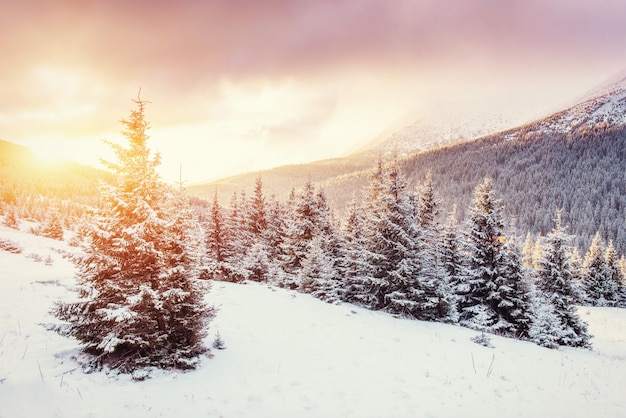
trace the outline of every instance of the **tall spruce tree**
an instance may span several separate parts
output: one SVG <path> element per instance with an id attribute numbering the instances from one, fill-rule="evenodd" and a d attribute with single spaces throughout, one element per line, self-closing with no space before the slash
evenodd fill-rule
<path id="1" fill-rule="evenodd" d="M 589 336 L 587 329 L 587 324 L 581 320 L 577 313 L 575 304 L 580 298 L 577 287 L 576 278 L 577 273 L 573 267 L 570 256 L 572 249 L 570 245 L 572 237 L 568 235 L 561 222 L 561 212 L 559 211 L 555 221 L 556 225 L 546 238 L 541 257 L 538 262 L 539 266 L 536 284 L 537 288 L 554 308 L 555 315 L 558 319 L 558 326 L 554 328 L 558 333 L 556 340 L 557 344 L 578 347 L 590 347 Z"/>
<path id="2" fill-rule="evenodd" d="M 330 302 L 341 300 L 341 289 L 344 284 L 340 274 L 341 268 L 341 260 L 343 253 L 343 243 L 337 230 L 332 213 L 328 204 L 324 190 L 320 188 L 316 193 L 315 222 L 315 235 L 309 244 L 305 260 L 299 273 L 302 280 L 308 276 L 302 272 L 306 270 L 316 272 L 313 276 L 308 277 L 312 294 L 321 299 Z"/>
<path id="3" fill-rule="evenodd" d="M 207 351 L 202 342 L 206 334 L 206 326 L 215 312 L 203 303 L 203 289 L 198 278 L 200 274 L 198 245 L 201 241 L 197 224 L 185 198 L 165 186 L 160 180 L 156 170 L 159 163 L 159 156 L 152 157 L 147 145 L 149 124 L 144 119 L 145 102 L 137 98 L 137 110 L 132 110 L 129 118 L 121 120 L 125 128 L 123 134 L 128 140 L 128 148 L 110 143 L 118 159 L 118 163 L 107 163 L 117 176 L 117 184 L 101 187 L 103 206 L 87 227 L 81 253 L 74 258 L 78 271 L 79 292 L 80 300 L 73 302 L 58 302 L 52 312 L 67 324 L 56 329 L 63 334 L 74 337 L 82 343 L 85 352 L 93 355 L 87 363 L 91 368 L 105 365 L 123 372 L 130 372 L 149 366 L 187 369 L 196 367 L 200 353 Z"/>
<path id="4" fill-rule="evenodd" d="M 626 296 L 624 286 L 624 273 L 620 267 L 618 258 L 613 245 L 613 242 L 610 240 L 606 248 L 605 255 L 606 266 L 608 272 L 609 280 L 615 284 L 616 290 L 614 298 L 615 302 L 611 305 L 614 306 L 622 307 L 626 301 L 623 296 Z"/>
<path id="5" fill-rule="evenodd" d="M 228 238 L 226 248 L 227 256 L 224 265 L 225 274 L 224 277 L 225 281 L 238 282 L 248 279 L 249 271 L 242 266 L 241 261 L 253 244 L 253 237 L 248 227 L 247 216 L 247 202 L 245 190 L 238 195 L 235 191 L 232 196 L 227 217 L 225 219 L 226 233 Z"/>
<path id="6" fill-rule="evenodd" d="M 485 178 L 483 182 L 476 186 L 473 203 L 469 210 L 466 234 L 466 243 L 468 255 L 468 271 L 459 288 L 461 323 L 472 328 L 514 336 L 526 334 L 530 323 L 530 288 L 525 282 L 520 251 L 510 237 L 506 237 L 501 203 L 496 199 L 491 179 Z"/>
<path id="7" fill-rule="evenodd" d="M 442 231 L 438 221 L 439 209 L 439 203 L 435 197 L 434 187 L 432 183 L 432 177 L 429 171 L 423 184 L 418 187 L 417 193 L 418 209 L 416 214 L 419 228 L 416 239 L 419 262 L 419 270 L 416 277 L 419 288 L 422 292 L 420 297 L 416 300 L 417 304 L 415 311 L 416 318 L 426 320 L 436 320 L 448 322 L 455 322 L 458 318 L 456 307 L 456 301 L 450 283 L 451 279 L 443 259 Z M 445 249 L 450 250 L 450 246 Z"/>
<path id="8" fill-rule="evenodd" d="M 342 291 L 342 300 L 360 305 L 365 307 L 372 308 L 376 305 L 376 298 L 373 289 L 371 288 L 374 281 L 373 274 L 375 268 L 372 263 L 376 256 L 369 251 L 368 240 L 365 227 L 365 210 L 353 201 L 349 209 L 348 214 L 344 221 L 342 229 L 344 241 L 342 263 L 342 273 L 344 277 L 344 283 Z"/>
<path id="9" fill-rule="evenodd" d="M 485 178 L 481 184 L 477 185 L 474 191 L 474 198 L 469 210 L 469 216 L 466 223 L 466 250 L 468 254 L 468 271 L 458 290 L 460 297 L 460 320 L 463 325 L 483 330 L 490 330 L 499 320 L 496 310 L 492 309 L 493 297 L 496 291 L 496 281 L 501 269 L 501 248 L 504 241 L 504 224 L 502 218 L 500 202 L 496 200 L 491 179 Z"/>
<path id="10" fill-rule="evenodd" d="M 441 241 L 441 263 L 445 269 L 448 278 L 454 310 L 451 318 L 452 322 L 459 322 L 459 297 L 457 294 L 458 287 L 465 281 L 468 274 L 467 265 L 467 254 L 464 250 L 464 244 L 462 235 L 459 229 L 455 205 L 448 215 L 443 229 Z"/>
<path id="11" fill-rule="evenodd" d="M 293 192 L 288 205 L 288 219 L 285 232 L 285 236 L 281 248 L 281 266 L 283 270 L 283 277 L 281 281 L 282 285 L 289 288 L 295 289 L 299 287 L 299 276 L 303 261 L 306 257 L 309 249 L 310 244 L 318 232 L 318 227 L 317 222 L 319 218 L 317 212 L 318 204 L 316 200 L 315 185 L 310 177 L 305 183 L 302 190 L 298 193 Z"/>
<path id="12" fill-rule="evenodd" d="M 424 292 L 418 285 L 417 278 L 419 267 L 417 248 L 417 238 L 419 233 L 417 221 L 413 215 L 415 212 L 409 201 L 406 191 L 407 182 L 401 172 L 399 164 L 395 161 L 385 166 L 380 162 L 372 172 L 366 207 L 365 229 L 368 249 L 372 259 L 370 265 L 374 268 L 365 285 L 374 295 L 375 304 L 373 308 L 408 317 L 414 317 L 418 306 L 417 300 L 423 296 Z"/>
<path id="13" fill-rule="evenodd" d="M 228 231 L 226 227 L 224 214 L 217 197 L 217 192 L 215 191 L 212 203 L 209 209 L 208 218 L 205 223 L 206 239 L 206 260 L 204 264 L 205 277 L 216 280 L 224 280 L 228 274 L 227 261 L 229 257 L 229 248 Z"/>
<path id="14" fill-rule="evenodd" d="M 614 270 L 609 268 L 606 257 L 606 249 L 598 231 L 596 233 L 584 258 L 582 279 L 585 292 L 585 301 L 594 306 L 615 306 L 619 301 L 618 289 L 619 283 L 615 279 Z"/>
<path id="15" fill-rule="evenodd" d="M 261 282 L 267 282 L 273 280 L 275 273 L 275 269 L 271 257 L 272 251 L 266 238 L 266 231 L 268 226 L 266 200 L 263 193 L 262 180 L 260 176 L 256 178 L 254 190 L 252 196 L 248 199 L 242 199 L 240 206 L 240 212 L 241 216 L 240 227 L 243 230 L 239 232 L 240 237 L 245 237 L 242 252 L 237 261 L 239 269 L 242 273 L 244 279 Z M 245 193 L 241 194 L 245 197 Z"/>
<path id="16" fill-rule="evenodd" d="M 52 209 L 50 214 L 47 217 L 41 231 L 42 236 L 58 240 L 63 240 L 64 234 L 63 227 L 61 223 L 60 214 L 59 210 Z"/>

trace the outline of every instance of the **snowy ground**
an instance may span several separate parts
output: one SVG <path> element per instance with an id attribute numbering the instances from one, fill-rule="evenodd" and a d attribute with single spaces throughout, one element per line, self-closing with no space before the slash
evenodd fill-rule
<path id="1" fill-rule="evenodd" d="M 19 242 L 25 250 L 19 255 L 0 250 L 0 417 L 263 417 L 613 417 L 626 416 L 626 400 L 623 387 L 626 370 L 626 310 L 593 308 L 580 310 L 594 336 L 594 350 L 572 349 L 549 350 L 524 342 L 492 337 L 493 349 L 469 341 L 478 333 L 454 326 L 397 319 L 350 305 L 329 305 L 302 294 L 252 284 L 240 285 L 215 283 L 208 299 L 220 308 L 206 343 L 210 344 L 218 330 L 225 342 L 226 350 L 212 350 L 213 357 L 203 359 L 200 369 L 190 372 L 154 372 L 151 379 L 136 383 L 128 377 L 102 373 L 84 374 L 71 358 L 79 353 L 75 342 L 45 330 L 40 324 L 55 321 L 47 313 L 55 299 L 74 297 L 67 289 L 73 285 L 73 266 L 49 248 L 65 247 L 63 243 L 0 227 L 0 238 Z M 51 266 L 34 260 L 34 254 L 55 259 Z"/>

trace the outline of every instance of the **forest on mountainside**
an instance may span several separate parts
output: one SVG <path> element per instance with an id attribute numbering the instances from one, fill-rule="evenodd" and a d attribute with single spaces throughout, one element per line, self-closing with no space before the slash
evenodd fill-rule
<path id="1" fill-rule="evenodd" d="M 342 175 L 369 170 L 376 161 L 376 157 L 370 154 L 365 153 L 341 158 L 328 159 L 304 164 L 291 164 L 257 172 L 249 172 L 217 180 L 207 183 L 189 185 L 186 189 L 191 194 L 199 198 L 211 201 L 216 193 L 220 202 L 224 205 L 228 203 L 234 193 L 239 193 L 245 189 L 252 189 L 258 176 L 262 176 L 268 196 L 274 196 L 281 199 L 287 198 L 293 188 L 300 188 L 309 178 L 319 183 Z"/>
<path id="2" fill-rule="evenodd" d="M 419 153 L 403 159 L 400 162 L 411 187 L 422 181 L 429 171 L 444 213 L 456 205 L 458 219 L 462 220 L 474 187 L 486 176 L 494 179 L 494 187 L 503 201 L 507 217 L 521 233 L 545 234 L 551 229 L 557 208 L 563 209 L 563 222 L 576 237 L 575 245 L 581 252 L 588 247 L 597 230 L 605 240 L 612 239 L 617 250 L 623 253 L 626 249 L 626 128 L 605 128 L 579 131 L 569 134 L 520 134 L 511 140 L 511 130 L 477 140 Z M 342 213 L 352 199 L 361 200 L 360 192 L 368 180 L 368 171 L 360 171 L 319 182 L 325 189 L 331 206 Z"/>
<path id="3" fill-rule="evenodd" d="M 444 214 L 456 204 L 458 220 L 462 220 L 474 187 L 486 176 L 493 178 L 495 189 L 502 198 L 506 215 L 520 232 L 545 235 L 549 232 L 557 209 L 563 208 L 563 222 L 576 237 L 575 245 L 581 252 L 588 248 L 595 233 L 599 231 L 604 240 L 613 240 L 617 252 L 626 252 L 626 128 L 604 125 L 591 129 L 583 128 L 570 133 L 538 133 L 529 126 L 400 158 L 400 163 L 411 187 L 421 182 L 429 171 Z M 210 200 L 216 192 L 222 205 L 227 206 L 232 195 L 252 186 L 257 175 L 262 177 L 267 193 L 285 199 L 293 187 L 298 188 L 308 176 L 324 188 L 331 208 L 342 215 L 352 200 L 359 202 L 375 160 L 354 156 L 347 158 L 280 168 L 248 174 L 189 188 L 189 193 Z"/>

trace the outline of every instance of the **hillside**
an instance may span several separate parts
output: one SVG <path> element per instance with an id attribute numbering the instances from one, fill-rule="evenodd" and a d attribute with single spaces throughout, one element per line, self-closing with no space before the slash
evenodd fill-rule
<path id="1" fill-rule="evenodd" d="M 473 189 L 486 175 L 495 178 L 495 188 L 503 200 L 508 218 L 513 220 L 521 233 L 545 234 L 551 229 L 557 208 L 563 208 L 563 218 L 577 238 L 576 245 L 584 252 L 596 231 L 600 231 L 604 239 L 612 239 L 618 252 L 626 252 L 626 169 L 626 78 L 622 77 L 598 89 L 569 108 L 523 126 L 475 139 L 418 152 L 399 158 L 412 185 L 424 180 L 427 172 L 431 170 L 436 191 L 444 212 L 456 205 L 458 218 L 462 220 Z M 368 171 L 380 154 L 371 151 L 343 159 L 277 169 L 267 172 L 252 173 L 229 179 L 226 183 L 216 183 L 190 189 L 194 193 L 206 198 L 217 188 L 221 203 L 226 205 L 233 191 L 251 190 L 254 178 L 261 175 L 266 190 L 284 197 L 291 187 L 302 185 L 307 174 L 326 190 L 331 206 L 340 213 L 352 199 L 359 200 L 362 189 L 368 182 Z M 229 194 L 219 194 L 227 182 Z"/>
<path id="2" fill-rule="evenodd" d="M 17 202 L 21 205 L 26 205 L 31 201 L 42 196 L 46 198 L 58 201 L 69 200 L 77 204 L 95 205 L 99 202 L 98 185 L 99 181 L 111 178 L 107 172 L 71 161 L 46 161 L 39 158 L 28 148 L 9 142 L 0 140 L 0 200 L 10 203 Z"/>
<path id="3" fill-rule="evenodd" d="M 377 158 L 380 154 L 387 158 L 394 155 L 405 156 L 418 152 L 430 150 L 457 143 L 463 142 L 512 128 L 519 125 L 511 119 L 498 114 L 494 115 L 487 112 L 480 112 L 470 108 L 456 109 L 446 106 L 437 106 L 433 109 L 425 110 L 420 118 L 405 126 L 392 132 L 380 141 L 371 144 L 367 149 L 363 150 L 363 154 Z"/>
<path id="4" fill-rule="evenodd" d="M 522 135 L 515 139 L 510 139 L 511 131 L 470 142 L 414 155 L 401 161 L 405 172 L 413 184 L 420 182 L 431 171 L 436 194 L 441 201 L 444 213 L 453 206 L 457 205 L 459 219 L 463 219 L 473 188 L 486 176 L 493 177 L 495 189 L 504 203 L 507 218 L 514 220 L 519 231 L 545 234 L 551 229 L 557 208 L 563 208 L 563 219 L 570 227 L 570 232 L 576 235 L 579 248 L 587 248 L 592 237 L 598 229 L 605 239 L 612 239 L 620 252 L 626 251 L 626 172 L 623 165 L 626 160 L 626 128 L 603 129 L 568 134 L 542 134 L 526 137 Z M 350 191 L 361 190 L 368 183 L 369 173 L 365 171 L 327 180 L 321 183 L 335 208 L 343 208 L 355 193 Z"/>
<path id="5" fill-rule="evenodd" d="M 206 300 L 220 308 L 206 341 L 209 345 L 218 331 L 225 342 L 226 350 L 212 350 L 212 356 L 203 359 L 199 369 L 191 372 L 154 371 L 150 379 L 136 383 L 127 376 L 102 372 L 84 373 L 75 361 L 80 352 L 76 342 L 45 330 L 40 324 L 55 321 L 48 313 L 53 301 L 75 297 L 69 289 L 75 286 L 73 266 L 50 248 L 68 249 L 64 243 L 0 227 L 0 237 L 14 241 L 24 249 L 21 255 L 0 251 L 0 288 L 0 416 L 15 418 L 42 416 L 110 418 L 175 416 L 198 417 L 330 417 L 402 417 L 413 416 L 436 417 L 560 417 L 623 417 L 623 377 L 626 373 L 626 310 L 611 308 L 584 308 L 581 312 L 593 335 L 594 350 L 563 348 L 554 351 L 527 342 L 491 336 L 492 349 L 469 341 L 477 332 L 455 326 L 400 319 L 347 304 L 331 305 L 306 295 L 256 284 L 215 283 Z M 51 266 L 34 260 L 36 254 L 53 259 Z"/>
<path id="6" fill-rule="evenodd" d="M 256 172 L 245 173 L 208 183 L 193 185 L 186 187 L 190 194 L 211 201 L 217 192 L 218 200 L 226 206 L 234 193 L 239 193 L 243 190 L 251 191 L 258 176 L 262 177 L 267 196 L 275 195 L 278 199 L 285 199 L 293 187 L 299 189 L 309 177 L 316 182 L 323 182 L 349 173 L 358 172 L 369 169 L 375 160 L 368 158 L 346 157 L 319 161 L 306 164 L 290 165 L 278 167 L 273 169 Z"/>

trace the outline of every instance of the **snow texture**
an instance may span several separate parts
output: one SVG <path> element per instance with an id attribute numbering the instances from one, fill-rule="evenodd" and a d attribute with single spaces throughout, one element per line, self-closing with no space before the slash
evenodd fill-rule
<path id="1" fill-rule="evenodd" d="M 186 372 L 153 370 L 131 376 L 102 372 L 84 373 L 74 357 L 81 356 L 77 342 L 47 330 L 41 324 L 56 321 L 48 312 L 57 298 L 67 299 L 75 295 L 69 289 L 75 286 L 73 265 L 49 248 L 66 248 L 64 243 L 0 226 L 0 236 L 24 247 L 22 255 L 0 250 L 0 418 L 53 417 L 129 418 L 174 416 L 197 417 L 499 417 L 624 417 L 623 378 L 626 374 L 626 310 L 614 308 L 583 308 L 578 311 L 594 336 L 592 350 L 568 348 L 548 349 L 526 342 L 490 335 L 490 348 L 470 341 L 481 333 L 456 326 L 394 318 L 385 313 L 369 311 L 350 304 L 327 304 L 307 294 L 255 284 L 215 283 L 206 301 L 220 307 L 205 343 L 209 347 L 219 333 L 226 348 L 203 358 L 198 370 Z M 55 259 L 51 266 L 25 256 L 34 253 Z"/>
<path id="2" fill-rule="evenodd" d="M 558 112 L 551 116 L 529 124 L 521 129 L 515 129 L 506 136 L 508 140 L 535 134 L 548 134 L 561 131 L 565 133 L 588 130 L 610 126 L 626 126 L 626 74 L 622 74 L 616 80 L 605 84 L 598 88 L 591 91 L 566 110 Z"/>

